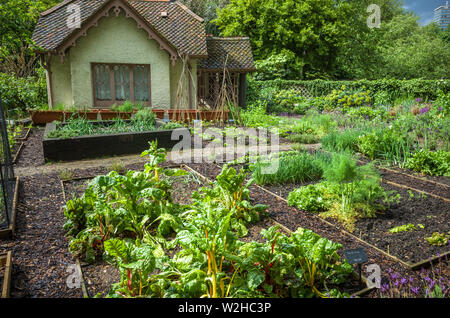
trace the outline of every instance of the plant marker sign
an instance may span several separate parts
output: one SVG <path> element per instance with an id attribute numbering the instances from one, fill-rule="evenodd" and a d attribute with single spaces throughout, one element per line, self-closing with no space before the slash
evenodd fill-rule
<path id="1" fill-rule="evenodd" d="M 358 264 L 360 283 L 361 281 L 362 275 L 361 270 L 362 272 L 361 265 L 369 261 L 366 253 L 364 249 L 362 248 L 358 248 L 354 249 L 344 250 L 344 255 L 347 260 L 349 264 Z"/>

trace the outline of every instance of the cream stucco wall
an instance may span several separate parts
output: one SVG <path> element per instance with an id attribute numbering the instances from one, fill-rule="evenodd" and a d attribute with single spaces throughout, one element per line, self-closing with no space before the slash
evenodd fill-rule
<path id="1" fill-rule="evenodd" d="M 60 103 L 66 107 L 73 105 L 72 90 L 71 76 L 70 63 L 70 55 L 67 55 L 63 62 L 59 56 L 54 56 L 51 58 L 50 65 L 51 65 L 50 69 L 52 88 L 53 107 L 57 107 Z"/>
<path id="2" fill-rule="evenodd" d="M 93 107 L 93 91 L 92 84 L 91 63 L 150 64 L 151 72 L 151 90 L 152 108 L 172 109 L 182 68 L 182 61 L 178 60 L 176 66 L 172 65 L 168 53 L 161 49 L 156 40 L 150 40 L 146 31 L 137 28 L 137 24 L 133 19 L 127 18 L 122 14 L 118 17 L 113 14 L 100 20 L 98 26 L 89 29 L 86 36 L 79 39 L 74 48 L 73 46 L 62 65 L 60 57 L 53 58 L 51 62 L 53 94 L 54 105 L 64 103 L 66 107 L 75 106 L 80 108 Z M 196 60 L 191 60 L 194 78 L 193 87 L 193 99 L 195 105 L 196 85 Z"/>
<path id="3" fill-rule="evenodd" d="M 191 59 L 190 62 L 191 69 L 189 73 L 186 63 L 185 67 L 182 60 L 178 58 L 176 65 L 171 67 L 170 77 L 171 93 L 172 108 L 184 109 L 195 108 L 196 103 L 197 87 L 197 59 Z M 191 78 L 192 84 L 192 105 L 189 105 L 189 78 Z"/>

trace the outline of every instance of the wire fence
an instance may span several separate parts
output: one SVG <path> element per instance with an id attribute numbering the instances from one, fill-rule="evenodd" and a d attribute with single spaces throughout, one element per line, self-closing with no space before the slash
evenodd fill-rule
<path id="1" fill-rule="evenodd" d="M 11 223 L 12 209 L 15 183 L 15 179 L 12 160 L 6 119 L 2 103 L 2 96 L 0 91 L 0 136 L 1 140 L 0 151 L 0 212 L 0 229 L 4 229 L 9 227 Z"/>

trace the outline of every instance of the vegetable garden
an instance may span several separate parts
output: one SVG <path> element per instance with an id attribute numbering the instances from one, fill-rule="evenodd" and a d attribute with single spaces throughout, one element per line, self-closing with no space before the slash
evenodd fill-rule
<path id="1" fill-rule="evenodd" d="M 448 297 L 449 279 L 448 260 L 450 229 L 448 218 L 450 208 L 449 95 L 441 92 L 434 101 L 412 97 L 397 98 L 387 105 L 380 94 L 367 90 L 355 91 L 344 86 L 321 97 L 306 97 L 295 91 L 277 93 L 279 108 L 274 110 L 265 98 L 259 98 L 240 113 L 241 125 L 205 123 L 206 132 L 191 123 L 165 123 L 167 129 L 187 128 L 202 146 L 226 147 L 226 142 L 239 142 L 243 145 L 281 141 L 280 151 L 262 155 L 246 152 L 227 161 L 178 164 L 170 161 L 171 151 L 151 142 L 141 155 L 101 159 L 102 163 L 83 166 L 91 162 L 45 163 L 42 146 L 45 129 L 37 127 L 10 128 L 11 140 L 24 142 L 14 167 L 21 176 L 16 238 L 0 242 L 0 252 L 13 251 L 14 265 L 26 269 L 32 258 L 38 265 L 26 273 L 38 278 L 29 281 L 20 271 L 13 272 L 11 291 L 12 296 L 64 297 L 243 298 Z M 105 125 L 93 124 L 82 118 L 69 119 L 66 123 L 57 123 L 50 138 L 61 139 L 156 130 L 155 115 L 143 109 L 128 120 L 117 119 Z M 363 282 L 359 280 L 356 267 L 348 263 L 343 251 L 362 247 L 370 260 L 362 266 Z M 81 288 L 67 287 L 67 266 L 76 263 L 81 273 Z M 381 267 L 378 287 L 368 284 L 370 263 Z M 266 128 L 278 135 L 277 140 L 253 135 L 246 128 Z M 275 162 L 278 169 L 269 175 L 264 169 Z"/>

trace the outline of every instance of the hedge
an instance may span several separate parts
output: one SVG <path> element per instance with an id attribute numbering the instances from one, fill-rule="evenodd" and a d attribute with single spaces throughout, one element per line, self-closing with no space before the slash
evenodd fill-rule
<path id="1" fill-rule="evenodd" d="M 302 86 L 307 89 L 313 97 L 325 96 L 331 93 L 333 89 L 339 90 L 344 85 L 349 89 L 362 89 L 364 86 L 373 93 L 383 91 L 388 93 L 391 98 L 406 96 L 417 98 L 422 98 L 425 100 L 432 100 L 436 99 L 439 89 L 445 92 L 450 91 L 450 80 L 425 80 L 421 79 L 405 80 L 395 80 L 391 79 L 375 80 L 341 81 L 313 80 L 309 81 L 297 80 L 283 80 L 257 81 L 250 78 L 248 81 L 247 102 L 252 103 L 262 98 L 266 97 L 272 92 L 287 89 L 293 89 L 297 87 Z"/>

